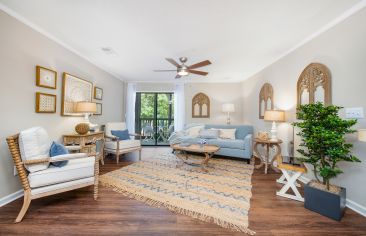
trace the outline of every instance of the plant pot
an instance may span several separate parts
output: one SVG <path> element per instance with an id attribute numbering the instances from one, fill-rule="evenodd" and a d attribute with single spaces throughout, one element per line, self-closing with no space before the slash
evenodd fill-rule
<path id="1" fill-rule="evenodd" d="M 335 220 L 340 221 L 344 214 L 346 202 L 346 189 L 341 187 L 341 190 L 339 194 L 337 194 L 326 191 L 313 187 L 306 183 L 304 190 L 305 208 L 323 215 Z"/>

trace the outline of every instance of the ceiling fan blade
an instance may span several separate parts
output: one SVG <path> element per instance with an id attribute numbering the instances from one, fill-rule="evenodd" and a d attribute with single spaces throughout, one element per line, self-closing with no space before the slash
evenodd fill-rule
<path id="1" fill-rule="evenodd" d="M 178 70 L 152 70 L 155 72 L 174 72 L 172 71 L 176 72 Z"/>
<path id="2" fill-rule="evenodd" d="M 180 66 L 174 59 L 170 58 L 165 58 L 166 60 L 172 64 L 177 67 L 181 67 Z"/>
<path id="3" fill-rule="evenodd" d="M 175 78 L 176 79 L 182 78 L 181 77 L 181 76 L 177 74 Z"/>
<path id="4" fill-rule="evenodd" d="M 212 63 L 208 60 L 207 60 L 200 62 L 192 65 L 187 68 L 192 69 L 193 69 L 206 66 L 211 64 Z"/>
<path id="5" fill-rule="evenodd" d="M 188 71 L 193 74 L 196 74 L 205 76 L 209 73 L 207 72 L 199 71 L 195 70 L 191 70 L 189 69 Z"/>

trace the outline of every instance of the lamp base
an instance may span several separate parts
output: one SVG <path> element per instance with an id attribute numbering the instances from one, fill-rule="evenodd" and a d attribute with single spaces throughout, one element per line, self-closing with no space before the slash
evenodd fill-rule
<path id="1" fill-rule="evenodd" d="M 278 141 L 277 134 L 277 130 L 276 123 L 274 120 L 272 123 L 272 127 L 270 133 L 271 131 L 271 136 L 270 141 Z"/>

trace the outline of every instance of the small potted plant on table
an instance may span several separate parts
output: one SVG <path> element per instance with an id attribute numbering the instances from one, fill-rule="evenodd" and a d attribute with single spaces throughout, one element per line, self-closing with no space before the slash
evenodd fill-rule
<path id="1" fill-rule="evenodd" d="M 302 162 L 311 164 L 313 167 L 313 172 L 316 179 L 305 185 L 305 208 L 319 213 L 336 220 L 340 220 L 344 214 L 344 210 L 346 201 L 346 189 L 330 184 L 330 180 L 343 172 L 336 164 L 341 161 L 354 162 L 360 162 L 359 159 L 351 154 L 352 144 L 346 143 L 345 138 L 346 134 L 355 132 L 351 127 L 358 121 L 354 120 L 344 120 L 338 116 L 338 112 L 342 107 L 331 105 L 325 106 L 320 102 L 315 104 L 309 104 L 300 106 L 297 115 L 300 122 L 295 122 L 294 125 L 300 128 L 301 144 L 299 146 L 304 148 L 296 150 L 303 155 Z"/>

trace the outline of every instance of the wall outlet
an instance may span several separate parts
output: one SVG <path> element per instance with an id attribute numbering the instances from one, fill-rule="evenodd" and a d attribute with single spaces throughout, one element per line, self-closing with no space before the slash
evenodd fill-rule
<path id="1" fill-rule="evenodd" d="M 351 119 L 360 119 L 364 118 L 364 116 L 363 107 L 356 107 L 352 108 L 347 108 L 345 109 L 346 117 L 346 118 Z"/>
<path id="2" fill-rule="evenodd" d="M 17 176 L 18 174 L 16 167 L 14 166 L 13 172 L 14 176 Z"/>

